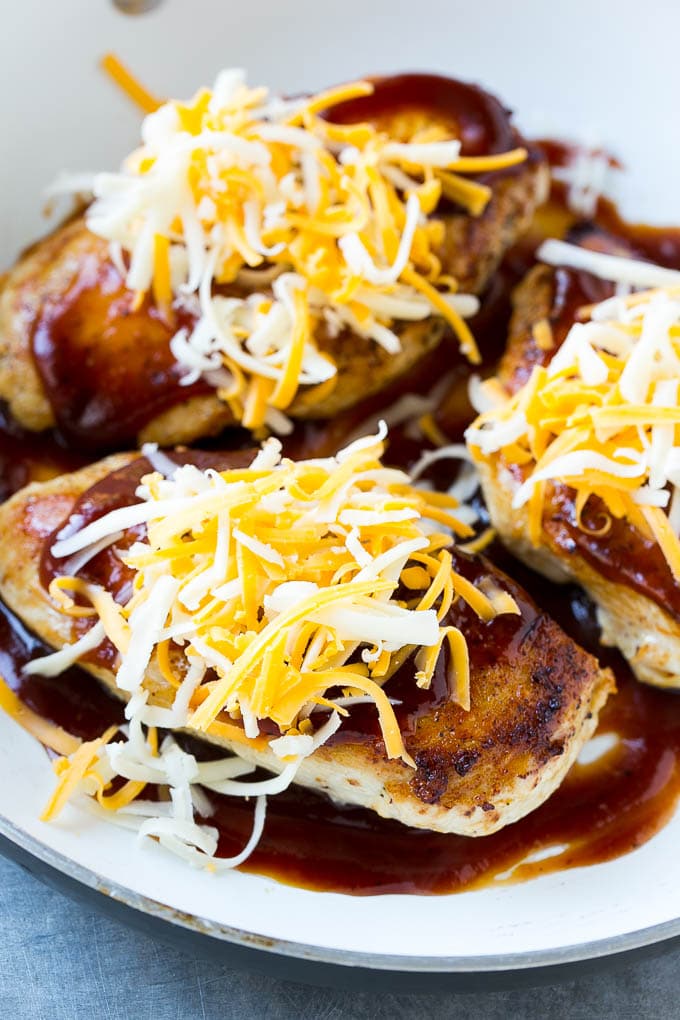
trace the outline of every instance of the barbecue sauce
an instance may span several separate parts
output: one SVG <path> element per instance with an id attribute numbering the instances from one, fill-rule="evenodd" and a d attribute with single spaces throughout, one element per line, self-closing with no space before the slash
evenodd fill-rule
<path id="1" fill-rule="evenodd" d="M 373 79 L 374 88 L 371 94 L 340 102 L 326 111 L 325 116 L 331 123 L 346 124 L 369 122 L 394 134 L 403 123 L 405 141 L 411 137 L 414 121 L 419 125 L 423 117 L 432 116 L 450 130 L 451 136 L 460 139 L 462 156 L 479 156 L 506 152 L 518 145 L 518 135 L 511 122 L 508 110 L 493 95 L 474 85 L 437 74 L 408 73 Z"/>
<path id="2" fill-rule="evenodd" d="M 618 688 L 601 713 L 598 734 L 610 736 L 610 746 L 591 764 L 576 764 L 556 793 L 532 814 L 488 837 L 470 838 L 412 829 L 363 809 L 337 805 L 318 793 L 294 787 L 269 800 L 266 826 L 259 845 L 242 869 L 306 888 L 362 895 L 391 893 L 428 894 L 457 892 L 610 860 L 631 851 L 650 839 L 671 817 L 680 796 L 680 695 L 637 684 L 620 654 L 599 644 L 594 608 L 579 588 L 551 584 L 512 559 L 499 545 L 488 550 L 491 560 L 522 584 L 540 607 L 548 611 L 569 635 L 614 671 Z M 94 739 L 108 726 L 122 722 L 122 705 L 79 668 L 72 668 L 54 679 L 24 675 L 22 664 L 48 650 L 0 603 L 0 672 L 28 706 L 83 739 Z M 508 254 L 484 301 L 475 332 L 483 350 L 488 351 L 484 370 L 491 372 L 504 343 L 511 308 L 510 291 L 532 264 L 535 248 L 546 235 L 563 235 L 574 226 L 574 217 L 566 211 L 563 188 L 557 185 L 527 238 Z M 57 441 L 30 440 L 5 418 L 0 421 L 0 486 L 4 497 L 32 478 L 79 466 L 77 457 Z M 624 239 L 641 254 L 663 264 L 680 267 L 680 231 L 625 225 L 612 205 L 600 199 L 595 220 L 596 226 Z M 209 794 L 214 810 L 209 823 L 219 829 L 219 854 L 226 856 L 239 852 L 251 833 L 253 807 L 245 800 Z M 361 417 L 324 425 L 316 422 L 298 427 L 289 448 L 297 457 L 320 455 L 339 445 Z M 470 410 L 462 398 L 467 371 L 462 365 L 437 415 L 437 423 L 454 439 L 470 418 Z M 398 432 L 392 437 L 391 459 L 407 466 L 415 451 Z M 416 692 L 402 712 L 402 724 L 408 729 L 419 710 Z M 556 143 L 542 143 L 552 162 L 567 161 L 567 151 Z M 431 361 L 419 381 L 424 391 L 437 373 L 437 360 Z M 367 708 L 353 718 L 354 727 L 371 730 Z M 191 749 L 203 757 L 214 756 L 214 749 L 197 743 Z M 43 562 L 43 579 L 48 580 L 55 568 L 47 554 Z M 421 692 L 423 697 L 438 697 L 437 681 L 431 693 Z M 373 402 L 361 410 L 375 411 Z"/>
<path id="3" fill-rule="evenodd" d="M 46 291 L 37 310 L 31 336 L 33 359 L 61 434 L 80 449 L 106 450 L 130 444 L 148 421 L 189 398 L 210 393 L 212 388 L 203 380 L 184 387 L 181 382 L 183 371 L 170 350 L 170 341 L 177 330 L 191 329 L 196 319 L 187 309 L 174 309 L 164 314 L 147 297 L 140 305 L 132 291 L 128 290 L 118 268 L 108 259 L 105 241 L 81 231 L 78 219 L 62 229 L 57 257 L 70 268 L 65 253 L 70 253 L 73 271 L 69 280 L 28 282 L 30 286 L 44 287 Z"/>

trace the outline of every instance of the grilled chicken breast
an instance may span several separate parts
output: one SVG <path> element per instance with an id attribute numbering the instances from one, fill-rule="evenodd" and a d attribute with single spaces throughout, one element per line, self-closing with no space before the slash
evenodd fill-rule
<path id="1" fill-rule="evenodd" d="M 680 592 L 660 548 L 625 520 L 614 520 L 606 536 L 595 535 L 599 526 L 597 502 L 591 506 L 583 521 L 593 529 L 590 534 L 576 525 L 573 491 L 562 485 L 549 485 L 546 491 L 541 542 L 537 549 L 529 539 L 528 508 L 513 509 L 512 500 L 523 479 L 522 471 L 505 463 L 501 453 L 479 462 L 483 493 L 494 527 L 513 554 L 553 581 L 580 583 L 596 605 L 603 643 L 620 648 L 639 680 L 661 687 L 680 687 Z M 515 290 L 507 350 L 499 365 L 498 378 L 509 393 L 516 393 L 529 378 L 535 365 L 547 365 L 576 320 L 579 307 L 606 299 L 614 293 L 614 286 L 584 271 L 536 265 Z M 587 247 L 610 254 L 641 256 L 624 240 L 592 228 L 583 228 L 572 238 Z M 549 349 L 536 342 L 535 327 L 538 322 L 548 322 L 553 344 Z"/>
<path id="2" fill-rule="evenodd" d="M 454 568 L 476 584 L 486 578 L 513 594 L 521 614 L 504 614 L 485 624 L 461 599 L 452 606 L 449 621 L 465 633 L 470 656 L 471 709 L 468 713 L 452 700 L 446 686 L 444 657 L 440 660 L 429 692 L 416 687 L 412 658 L 388 681 L 387 693 L 402 704 L 396 709 L 406 749 L 417 763 L 415 770 L 399 761 L 387 760 L 374 705 L 355 706 L 335 736 L 304 761 L 295 781 L 323 791 L 336 800 L 365 807 L 410 826 L 474 836 L 489 834 L 534 810 L 554 791 L 595 729 L 599 711 L 613 688 L 613 676 L 578 646 L 519 587 L 485 560 L 455 553 Z M 83 499 L 102 513 L 122 500 L 126 481 L 129 503 L 136 501 L 129 471 L 137 480 L 150 466 L 136 455 L 117 455 L 73 474 L 25 488 L 0 509 L 0 595 L 29 628 L 56 649 L 73 640 L 89 622 L 62 615 L 49 597 L 41 569 L 55 534 Z M 259 750 L 245 744 L 214 740 L 257 764 L 278 772 L 284 765 L 267 747 Z M 114 659 L 96 656 L 82 666 L 118 695 Z M 101 552 L 85 569 L 114 591 L 114 551 Z M 169 690 L 153 667 L 146 678 L 160 704 Z M 243 452 L 218 462 L 215 454 L 202 454 L 201 464 L 242 466 Z"/>
<path id="3" fill-rule="evenodd" d="M 191 311 L 179 309 L 171 327 L 148 298 L 139 308 L 111 260 L 107 242 L 89 232 L 83 218 L 75 218 L 29 250 L 4 279 L 0 293 L 0 398 L 8 403 L 11 414 L 24 427 L 39 431 L 56 425 L 77 445 L 110 449 L 139 441 L 157 441 L 169 446 L 217 433 L 233 421 L 231 410 L 205 381 L 183 388 L 179 383 L 182 371 L 168 347 L 175 330 L 193 324 Z M 491 188 L 491 198 L 481 215 L 474 216 L 447 201 L 433 214 L 444 223 L 444 240 L 437 254 L 444 271 L 456 277 L 461 291 L 481 293 L 507 248 L 525 231 L 547 187 L 547 172 L 541 156 L 534 151 L 522 165 L 481 175 L 479 179 Z M 443 319 L 429 320 L 394 324 L 403 350 L 394 354 L 344 328 L 337 335 L 320 326 L 315 337 L 318 348 L 330 354 L 338 367 L 335 388 L 303 387 L 287 412 L 294 418 L 326 418 L 334 416 L 407 374 L 445 335 Z M 432 76 L 404 76 L 379 82 L 379 91 L 396 82 L 399 91 L 390 97 L 394 112 L 377 114 L 362 101 L 338 106 L 338 116 L 344 123 L 371 117 L 398 137 L 398 119 L 415 111 L 429 125 L 444 124 L 463 139 L 463 154 L 485 155 L 523 144 L 500 103 L 480 89 Z M 243 297 L 248 289 L 240 282 L 223 292 Z M 420 96 L 418 82 L 430 83 Z"/>

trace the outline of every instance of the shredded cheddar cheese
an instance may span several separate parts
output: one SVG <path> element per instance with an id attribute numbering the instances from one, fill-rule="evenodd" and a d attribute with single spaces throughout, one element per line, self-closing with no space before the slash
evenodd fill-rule
<path id="1" fill-rule="evenodd" d="M 4 679 L 0 676 L 0 707 L 19 725 L 48 748 L 62 755 L 68 755 L 74 753 L 80 745 L 79 739 L 66 731 L 61 727 L 51 722 L 28 707 L 8 685 Z"/>
<path id="2" fill-rule="evenodd" d="M 570 146 L 569 159 L 566 165 L 551 167 L 552 178 L 563 183 L 567 189 L 567 202 L 569 210 L 577 216 L 584 219 L 593 219 L 597 211 L 599 199 L 610 190 L 611 177 L 617 170 L 616 161 L 600 148 L 589 148 L 581 146 Z"/>
<path id="3" fill-rule="evenodd" d="M 680 304 L 677 287 L 660 288 L 608 300 L 587 310 L 589 321 L 575 323 L 547 368 L 535 367 L 529 380 L 517 394 L 483 412 L 467 432 L 468 447 L 478 460 L 498 454 L 507 463 L 521 466 L 524 478 L 514 495 L 513 507 L 528 507 L 530 536 L 535 546 L 541 542 L 544 501 L 550 484 L 561 483 L 575 490 L 575 512 L 579 526 L 588 501 L 596 496 L 605 507 L 600 533 L 606 533 L 612 519 L 626 519 L 631 526 L 658 543 L 676 580 L 680 580 Z M 636 263 L 620 269 L 616 260 L 609 271 L 600 254 L 581 251 L 569 260 L 587 269 L 589 254 L 594 255 L 597 272 L 611 271 L 617 279 L 636 279 Z M 654 271 L 671 272 L 642 263 L 644 280 L 654 280 Z"/>
<path id="4" fill-rule="evenodd" d="M 95 198 L 86 215 L 89 230 L 108 240 L 117 266 L 126 259 L 126 282 L 139 304 L 148 292 L 168 322 L 182 305 L 195 314 L 195 327 L 178 329 L 171 341 L 172 354 L 184 369 L 183 384 L 206 378 L 245 426 L 284 432 L 290 427 L 287 415 L 300 387 L 332 387 L 338 367 L 316 342 L 322 332 L 332 339 L 345 329 L 393 354 L 401 350 L 398 323 L 440 317 L 447 321 L 470 360 L 479 361 L 479 351 L 463 317 L 475 312 L 476 299 L 457 292 L 457 281 L 444 272 L 440 258 L 445 226 L 435 215 L 441 196 L 452 198 L 475 216 L 481 215 L 491 195 L 489 187 L 463 176 L 507 168 L 526 159 L 525 149 L 481 157 L 461 156 L 461 143 L 437 125 L 415 124 L 410 139 L 397 141 L 369 123 L 338 125 L 323 118 L 335 104 L 373 92 L 372 82 L 358 81 L 302 99 L 280 100 L 263 88 L 248 88 L 242 71 L 223 70 L 212 89 L 201 89 L 190 101 L 159 104 L 111 54 L 104 67 L 145 110 L 141 147 L 128 157 L 120 174 L 97 174 L 91 182 Z"/>
<path id="5" fill-rule="evenodd" d="M 162 103 L 146 89 L 115 54 L 107 53 L 101 60 L 101 68 L 115 83 L 138 106 L 140 110 L 146 114 L 155 112 Z"/>
<path id="6" fill-rule="evenodd" d="M 116 685 L 127 699 L 128 732 L 110 731 L 99 740 L 71 748 L 57 766 L 58 785 L 44 817 L 53 818 L 74 795 L 88 794 L 108 814 L 120 818 L 145 817 L 140 830 L 190 859 L 215 852 L 210 828 L 196 822 L 194 805 L 204 788 L 245 796 L 277 793 L 292 781 L 302 761 L 333 735 L 355 699 L 371 702 L 377 710 L 386 756 L 414 768 L 385 685 L 410 655 L 414 657 L 414 685 L 429 687 L 443 651 L 450 698 L 467 711 L 471 705 L 469 662 L 465 635 L 449 621 L 450 606 L 461 599 L 484 621 L 519 610 L 510 593 L 496 588 L 488 577 L 476 586 L 453 569 L 451 546 L 473 535 L 456 497 L 415 487 L 407 474 L 381 464 L 387 429 L 382 423 L 378 435 L 356 440 L 335 457 L 297 462 L 282 458 L 279 440 L 268 439 L 249 467 L 218 472 L 157 458 L 158 468 L 143 478 L 134 504 L 117 508 L 76 531 L 68 528 L 51 549 L 70 564 L 91 548 L 102 549 L 108 536 L 145 523 L 147 537 L 119 554 L 134 573 L 131 598 L 121 606 L 102 588 L 75 575 L 55 579 L 49 592 L 61 612 L 91 620 L 119 651 Z M 205 733 L 268 753 L 281 772 L 270 780 L 236 781 L 253 767 L 237 757 L 202 765 L 167 736 L 158 748 L 156 727 Z M 161 825 L 156 807 L 142 800 L 147 783 L 170 786 L 171 803 Z M 64 650 L 31 663 L 31 671 L 53 674 Z"/>
<path id="7" fill-rule="evenodd" d="M 99 790 L 104 782 L 96 769 L 99 752 L 112 739 L 118 727 L 112 726 L 101 737 L 83 743 L 67 758 L 58 759 L 55 763 L 55 771 L 58 777 L 58 781 L 52 796 L 43 813 L 42 820 L 47 821 L 57 817 L 74 794 L 79 784 L 86 780 L 94 781 L 94 788 Z"/>
<path id="8" fill-rule="evenodd" d="M 147 523 L 147 542 L 134 544 L 124 561 L 136 571 L 135 593 L 127 607 L 118 606 L 105 591 L 78 578 L 58 578 L 49 588 L 64 613 L 94 613 L 123 658 L 117 684 L 130 693 L 138 689 L 153 652 L 163 675 L 177 691 L 188 660 L 200 660 L 217 676 L 194 693 L 190 726 L 205 731 L 219 718 L 273 720 L 284 733 L 296 727 L 310 699 L 325 696 L 340 667 L 347 669 L 346 683 L 376 692 L 374 677 L 380 657 L 352 662 L 358 648 L 374 648 L 388 657 L 382 678 L 390 674 L 390 657 L 406 645 L 431 646 L 438 642 L 439 629 L 435 607 L 448 583 L 451 597 L 463 597 L 484 620 L 495 614 L 487 596 L 451 570 L 451 537 L 469 538 L 473 530 L 456 516 L 457 499 L 411 486 L 408 475 L 381 465 L 382 440 L 358 440 L 335 458 L 295 463 L 280 457 L 280 443 L 271 439 L 248 469 L 203 473 L 190 466 L 177 470 L 171 481 L 154 472 L 143 480 L 139 508 Z M 84 530 L 56 545 L 56 554 L 69 554 L 118 525 L 118 510 Z M 403 571 L 412 586 L 416 563 L 424 590 L 405 599 L 395 597 Z M 178 627 L 174 650 L 185 649 L 179 666 L 171 660 L 168 636 Z M 394 736 L 385 742 L 406 758 L 400 738 Z M 69 592 L 80 596 L 88 605 L 75 606 Z"/>

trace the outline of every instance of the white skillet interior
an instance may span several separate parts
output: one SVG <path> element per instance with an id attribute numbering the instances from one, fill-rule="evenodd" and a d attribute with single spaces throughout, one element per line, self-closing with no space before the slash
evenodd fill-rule
<path id="1" fill-rule="evenodd" d="M 333 5 L 312 0 L 252 0 L 232 4 L 219 0 L 166 0 L 152 13 L 134 18 L 117 13 L 110 0 L 26 0 L 9 5 L 3 21 L 1 113 L 4 139 L 0 173 L 0 266 L 9 263 L 19 249 L 44 230 L 41 191 L 63 169 L 84 171 L 115 168 L 138 138 L 138 114 L 97 69 L 97 58 L 110 49 L 126 60 L 154 93 L 187 97 L 227 65 L 247 68 L 251 81 L 294 92 L 370 73 L 404 70 L 434 70 L 485 83 L 518 112 L 519 122 L 530 132 L 555 134 L 608 145 L 632 169 L 625 186 L 628 211 L 643 220 L 680 221 L 680 196 L 672 147 L 677 130 L 680 69 L 676 54 L 680 9 L 666 0 L 652 0 L 642 8 L 631 0 L 571 0 L 563 5 L 531 0 L 508 5 L 507 0 L 371 0 L 347 0 Z"/>
<path id="2" fill-rule="evenodd" d="M 3 816 L 18 829 L 91 873 L 90 882 L 107 891 L 113 884 L 123 888 L 126 900 L 139 894 L 177 911 L 210 922 L 271 939 L 358 954 L 426 958 L 491 958 L 508 954 L 528 955 L 582 946 L 660 925 L 680 917 L 680 883 L 677 851 L 679 818 L 636 852 L 607 864 L 559 873 L 532 882 L 449 896 L 404 896 L 358 897 L 312 892 L 283 885 L 266 878 L 233 872 L 216 875 L 193 869 L 152 844 L 137 846 L 134 835 L 69 806 L 58 821 L 47 825 L 38 820 L 52 783 L 51 769 L 44 751 L 4 715 L 0 716 L 0 832 L 6 831 Z"/>
<path id="3" fill-rule="evenodd" d="M 421 0 L 416 4 L 354 0 L 327 6 L 311 0 L 250 0 L 244 5 L 217 0 L 168 0 L 153 14 L 132 19 L 117 13 L 106 0 L 23 0 L 4 15 L 0 115 L 5 139 L 0 167 L 0 265 L 8 265 L 20 247 L 45 230 L 40 214 L 42 188 L 60 171 L 112 168 L 136 141 L 138 116 L 97 69 L 97 58 L 108 49 L 117 53 L 159 94 L 189 95 L 224 66 L 246 66 L 252 81 L 293 92 L 366 73 L 408 69 L 436 70 L 485 83 L 518 111 L 519 122 L 529 132 L 559 135 L 604 144 L 621 156 L 630 171 L 620 184 L 625 212 L 643 221 L 680 222 L 680 191 L 676 184 L 676 135 L 680 69 L 675 50 L 680 27 L 680 8 L 661 2 L 648 4 L 644 13 L 629 0 L 572 0 L 562 7 L 539 0 L 508 5 L 506 0 Z M 613 938 L 680 918 L 680 867 L 677 854 L 680 817 L 636 853 L 605 865 L 565 872 L 526 884 L 449 897 L 359 898 L 313 893 L 243 874 L 213 876 L 192 870 L 153 847 L 137 848 L 132 835 L 69 810 L 60 822 L 47 826 L 37 820 L 52 780 L 43 750 L 0 714 L 0 832 L 2 819 L 94 873 L 105 889 L 112 882 L 181 911 L 245 931 L 329 949 L 433 958 L 533 953 Z"/>

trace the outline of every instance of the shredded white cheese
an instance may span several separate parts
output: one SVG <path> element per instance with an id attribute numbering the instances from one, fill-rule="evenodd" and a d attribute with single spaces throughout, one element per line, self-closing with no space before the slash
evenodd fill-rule
<path id="1" fill-rule="evenodd" d="M 53 548 L 54 555 L 74 557 L 143 522 L 147 535 L 120 555 L 136 575 L 128 603 L 122 607 L 104 590 L 77 577 L 57 578 L 49 588 L 64 612 L 81 612 L 69 592 L 91 604 L 95 623 L 77 644 L 31 663 L 29 672 L 53 675 L 108 637 L 120 655 L 114 682 L 127 699 L 124 739 L 114 729 L 58 764 L 60 779 L 48 815 L 53 815 L 70 796 L 88 792 L 113 813 L 126 812 L 150 782 L 168 788 L 171 806 L 138 808 L 124 815 L 125 824 L 195 863 L 214 860 L 216 835 L 204 821 L 212 807 L 206 791 L 243 797 L 276 795 L 293 782 L 301 764 L 336 732 L 349 705 L 367 697 L 377 708 L 387 756 L 413 766 L 383 685 L 399 664 L 398 653 L 414 648 L 429 653 L 418 659 L 418 684 L 429 684 L 444 638 L 460 632 L 442 623 L 455 596 L 464 598 L 482 618 L 518 610 L 508 592 L 489 594 L 466 583 L 457 595 L 450 548 L 455 534 L 467 538 L 472 532 L 456 515 L 465 513 L 455 498 L 414 488 L 408 475 L 380 463 L 387 429 L 382 422 L 377 435 L 358 438 L 335 457 L 295 462 L 282 458 L 279 440 L 268 439 L 249 467 L 218 472 L 184 464 L 145 475 L 135 494 L 139 503 L 112 511 L 79 531 L 74 520 Z M 201 764 L 169 735 L 156 747 L 156 727 L 205 734 L 269 752 L 278 774 L 264 780 L 241 779 L 252 767 L 237 757 Z M 469 707 L 468 657 L 457 655 L 450 662 L 452 696 Z M 242 853 L 250 852 L 263 818 L 264 806 L 257 809 L 253 837 Z M 329 711 L 328 719 L 315 729 L 316 709 Z M 116 776 L 127 783 L 113 794 L 107 791 Z M 265 736 L 264 720 L 277 726 L 275 736 Z"/>
<path id="2" fill-rule="evenodd" d="M 597 252 L 552 238 L 543 242 L 537 251 L 536 256 L 538 260 L 554 266 L 563 266 L 584 270 L 600 278 L 614 282 L 627 284 L 641 288 L 660 288 L 680 285 L 680 271 L 670 269 L 639 260 Z"/>
<path id="3" fill-rule="evenodd" d="M 249 88 L 242 70 L 221 71 L 212 90 L 202 89 L 188 102 L 170 101 L 146 116 L 141 128 L 142 145 L 126 159 L 121 173 L 101 173 L 60 182 L 58 189 L 90 187 L 95 197 L 85 216 L 90 230 L 110 242 L 111 257 L 140 301 L 148 292 L 170 324 L 179 308 L 195 310 L 195 325 L 177 330 L 170 343 L 172 354 L 183 367 L 185 386 L 202 377 L 210 382 L 245 426 L 286 431 L 290 422 L 284 412 L 294 401 L 298 388 L 328 385 L 337 371 L 331 356 L 318 350 L 314 337 L 324 327 L 333 336 L 345 328 L 394 354 L 400 350 L 399 322 L 435 316 L 446 318 L 470 359 L 480 358 L 464 318 L 478 310 L 477 298 L 459 293 L 437 257 L 445 236 L 442 221 L 433 217 L 442 193 L 459 181 L 459 202 L 469 201 L 472 215 L 479 214 L 489 198 L 488 188 L 468 200 L 464 174 L 514 165 L 527 157 L 523 148 L 494 156 L 461 158 L 461 143 L 436 124 L 417 130 L 410 142 L 397 142 L 370 124 L 333 125 L 322 114 L 344 100 L 369 95 L 375 86 L 361 80 L 293 104 L 270 96 L 265 88 Z"/>
<path id="4" fill-rule="evenodd" d="M 560 482 L 576 490 L 578 521 L 589 499 L 597 495 L 604 505 L 604 527 L 614 518 L 624 518 L 640 532 L 658 543 L 675 578 L 680 578 L 680 513 L 677 493 L 680 482 L 680 285 L 613 298 L 591 309 L 590 322 L 574 324 L 548 367 L 535 367 L 527 384 L 516 394 L 482 414 L 466 433 L 469 449 L 478 460 L 497 455 L 522 467 L 524 479 L 514 492 L 513 509 L 529 506 L 531 538 L 537 544 L 541 537 L 544 484 Z M 680 279 L 680 274 L 634 261 L 624 270 L 625 259 L 592 264 L 589 251 L 574 257 L 568 252 L 569 263 L 593 270 L 593 265 L 613 277 L 659 282 L 669 276 Z M 547 255 L 563 262 L 560 249 L 551 249 Z"/>

